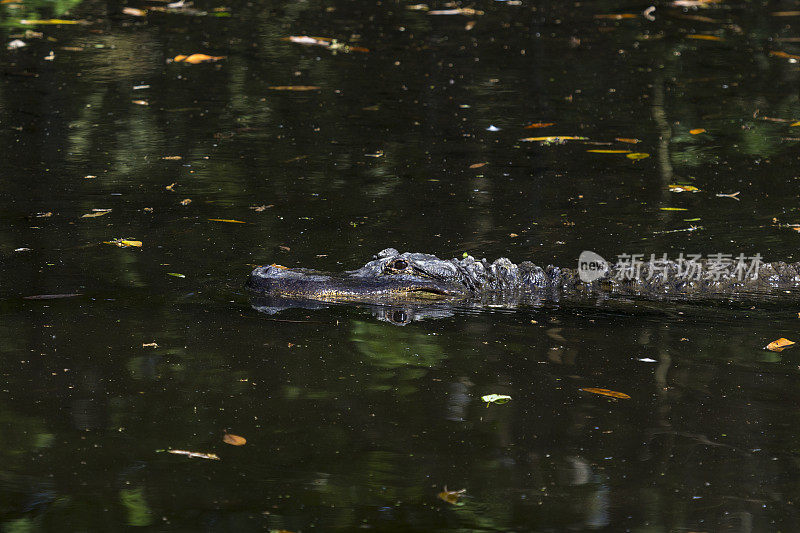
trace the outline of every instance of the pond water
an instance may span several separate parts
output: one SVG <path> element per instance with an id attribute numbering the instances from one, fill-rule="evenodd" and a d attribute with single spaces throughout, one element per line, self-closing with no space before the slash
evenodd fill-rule
<path id="1" fill-rule="evenodd" d="M 795 531 L 800 529 L 800 350 L 765 351 L 769 341 L 800 338 L 800 305 L 793 301 L 703 305 L 639 301 L 613 306 L 595 302 L 407 311 L 349 304 L 265 314 L 254 309 L 243 285 L 253 266 L 274 263 L 331 270 L 356 269 L 384 248 L 573 266 L 584 249 L 612 259 L 622 254 L 759 254 L 769 261 L 800 261 L 800 124 L 800 13 L 795 2 L 632 2 L 484 1 L 473 4 L 322 1 L 196 3 L 33 0 L 0 4 L 0 141 L 5 151 L 0 159 L 0 524 L 4 531 L 112 531 L 133 526 L 162 531 L 462 530 L 551 531 Z M 510 395 L 509 403 L 486 405 L 487 394 Z M 240 447 L 224 442 L 225 434 L 246 438 Z M 590 391 L 593 387 L 625 394 L 619 399 Z"/>

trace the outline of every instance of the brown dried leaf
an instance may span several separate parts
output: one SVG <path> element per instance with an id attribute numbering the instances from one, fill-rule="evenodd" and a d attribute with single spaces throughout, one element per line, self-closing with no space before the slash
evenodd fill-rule
<path id="1" fill-rule="evenodd" d="M 283 91 L 313 91 L 321 89 L 321 86 L 305 85 L 293 85 L 289 86 L 273 86 L 267 87 L 272 90 Z"/>
<path id="2" fill-rule="evenodd" d="M 462 489 L 453 491 L 449 491 L 446 486 L 445 486 L 442 492 L 438 493 L 437 497 L 443 501 L 450 504 L 455 505 L 457 504 L 459 499 L 462 495 L 466 493 L 466 489 Z"/>
<path id="3" fill-rule="evenodd" d="M 234 434 L 225 433 L 222 439 L 224 443 L 235 446 L 243 446 L 247 442 L 245 438 Z"/>
<path id="4" fill-rule="evenodd" d="M 581 388 L 580 390 L 591 393 L 621 399 L 630 399 L 631 397 L 624 393 L 602 388 Z"/>

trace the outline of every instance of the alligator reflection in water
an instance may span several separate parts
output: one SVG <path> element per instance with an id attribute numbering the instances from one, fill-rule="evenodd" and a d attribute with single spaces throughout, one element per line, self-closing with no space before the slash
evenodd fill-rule
<path id="1" fill-rule="evenodd" d="M 644 262 L 636 276 L 626 276 L 622 266 L 611 266 L 600 278 L 590 282 L 582 281 L 576 269 L 548 266 L 543 268 L 526 261 L 517 265 L 504 257 L 491 262 L 472 258 L 443 260 L 433 255 L 420 253 L 400 253 L 390 247 L 380 252 L 375 259 L 357 270 L 334 274 L 299 268 L 289 268 L 276 265 L 256 268 L 251 274 L 247 285 L 249 289 L 270 298 L 277 298 L 295 303 L 261 308 L 274 311 L 279 307 L 316 307 L 321 302 L 357 302 L 371 304 L 410 306 L 420 309 L 434 303 L 477 305 L 493 305 L 506 307 L 560 300 L 605 300 L 610 298 L 677 301 L 720 300 L 751 302 L 774 299 L 794 300 L 800 291 L 800 263 L 759 263 L 754 271 L 745 275 L 733 269 L 717 271 L 715 276 L 689 277 L 682 273 L 682 264 L 668 261 L 655 266 Z M 711 265 L 704 261 L 698 261 L 697 266 L 700 272 L 708 272 Z"/>

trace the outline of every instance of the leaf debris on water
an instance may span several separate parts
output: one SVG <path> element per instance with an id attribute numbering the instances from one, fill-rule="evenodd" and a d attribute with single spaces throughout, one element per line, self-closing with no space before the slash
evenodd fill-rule
<path id="1" fill-rule="evenodd" d="M 681 193 L 682 192 L 688 192 L 695 193 L 700 191 L 700 189 L 691 185 L 671 184 L 667 186 L 671 192 Z"/>
<path id="2" fill-rule="evenodd" d="M 129 239 L 118 239 L 120 238 L 109 241 L 104 241 L 104 243 L 115 245 L 122 248 L 131 247 L 142 247 L 142 241 L 135 240 Z"/>
<path id="3" fill-rule="evenodd" d="M 270 86 L 267 88 L 271 90 L 282 91 L 296 91 L 300 92 L 305 91 L 313 91 L 321 89 L 321 86 L 307 85 L 290 85 L 286 86 Z"/>
<path id="4" fill-rule="evenodd" d="M 597 388 L 590 387 L 586 388 L 582 388 L 579 390 L 586 392 L 599 395 L 620 399 L 630 399 L 631 397 L 627 394 L 620 392 L 602 388 Z"/>
<path id="5" fill-rule="evenodd" d="M 513 398 L 509 395 L 499 394 L 488 394 L 490 395 L 485 395 L 480 398 L 487 403 L 487 407 L 493 403 L 499 405 L 505 404 Z"/>
<path id="6" fill-rule="evenodd" d="M 192 458 L 196 458 L 212 460 L 220 460 L 219 456 L 213 453 L 194 452 L 186 450 L 172 449 L 166 451 L 171 454 L 182 455 Z"/>
<path id="7" fill-rule="evenodd" d="M 235 434 L 225 433 L 222 439 L 224 443 L 235 446 L 243 446 L 247 441 L 245 438 Z"/>
<path id="8" fill-rule="evenodd" d="M 785 338 L 780 338 L 766 345 L 765 349 L 775 352 L 780 352 L 796 344 L 795 342 Z"/>
<path id="9" fill-rule="evenodd" d="M 246 224 L 246 222 L 238 220 L 232 219 L 226 219 L 210 218 L 207 220 L 212 221 L 228 223 Z"/>
<path id="10" fill-rule="evenodd" d="M 211 56 L 204 54 L 197 53 L 189 55 L 178 55 L 173 58 L 172 61 L 193 64 L 197 64 L 207 62 L 216 62 L 226 58 L 226 56 Z"/>
<path id="11" fill-rule="evenodd" d="M 588 137 L 578 136 L 546 136 L 542 137 L 529 137 L 520 139 L 521 142 L 536 142 L 560 144 L 570 140 L 588 140 Z"/>
<path id="12" fill-rule="evenodd" d="M 445 486 L 442 492 L 438 493 L 437 497 L 445 502 L 453 505 L 457 505 L 460 497 L 466 493 L 466 489 L 463 489 L 451 491 Z"/>
<path id="13" fill-rule="evenodd" d="M 113 210 L 109 208 L 94 208 L 91 213 L 84 214 L 81 218 L 90 218 L 102 216 L 107 214 Z"/>
<path id="14" fill-rule="evenodd" d="M 729 198 L 735 199 L 735 200 L 739 201 L 741 200 L 737 197 L 740 193 L 740 191 L 737 191 L 733 193 L 719 193 L 715 195 L 716 197 Z"/>

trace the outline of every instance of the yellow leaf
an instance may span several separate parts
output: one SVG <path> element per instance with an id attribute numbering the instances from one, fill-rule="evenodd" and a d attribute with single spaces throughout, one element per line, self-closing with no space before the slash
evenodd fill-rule
<path id="1" fill-rule="evenodd" d="M 192 200 L 189 198 L 188 198 L 181 200 L 179 203 L 184 206 L 191 204 Z"/>
<path id="2" fill-rule="evenodd" d="M 82 24 L 86 24 L 86 21 L 78 20 L 49 19 L 34 20 L 32 19 L 21 19 L 18 23 L 25 25 L 67 25 Z"/>
<path id="3" fill-rule="evenodd" d="M 629 150 L 619 150 L 607 149 L 609 150 L 603 149 L 588 149 L 590 150 L 585 150 L 590 153 L 613 154 L 628 154 L 632 152 Z"/>
<path id="4" fill-rule="evenodd" d="M 795 344 L 795 342 L 785 338 L 780 338 L 768 344 L 765 349 L 775 352 L 780 352 L 789 347 Z"/>
<path id="5" fill-rule="evenodd" d="M 453 491 L 449 491 L 445 486 L 444 490 L 437 495 L 438 498 L 450 504 L 455 505 L 457 504 L 459 499 L 466 491 L 466 489 L 464 489 Z"/>
<path id="6" fill-rule="evenodd" d="M 692 34 L 685 37 L 692 39 L 698 40 L 717 41 L 723 41 L 724 39 L 720 37 L 712 35 L 698 34 Z"/>
<path id="7" fill-rule="evenodd" d="M 475 169 L 480 168 L 488 164 L 488 162 L 482 162 L 480 163 L 476 163 L 469 165 L 470 170 L 471 169 Z"/>
<path id="8" fill-rule="evenodd" d="M 580 390 L 591 393 L 621 399 L 630 399 L 631 397 L 624 393 L 602 388 L 581 388 Z"/>
<path id="9" fill-rule="evenodd" d="M 319 86 L 307 85 L 295 85 L 291 86 L 273 86 L 267 87 L 272 90 L 285 91 L 311 91 L 318 90 L 322 87 Z"/>
<path id="10" fill-rule="evenodd" d="M 130 102 L 137 105 L 147 106 L 150 104 L 145 100 L 133 100 Z"/>
<path id="11" fill-rule="evenodd" d="M 234 434 L 225 433 L 222 440 L 226 443 L 231 445 L 238 446 L 242 446 L 247 442 L 245 438 Z"/>
<path id="12" fill-rule="evenodd" d="M 639 139 L 631 138 L 615 138 L 615 140 L 619 142 L 635 144 L 641 142 Z"/>
<path id="13" fill-rule="evenodd" d="M 693 135 L 695 135 L 706 132 L 706 129 L 702 128 L 695 128 L 697 129 L 693 129 L 689 130 L 689 133 Z"/>
<path id="14" fill-rule="evenodd" d="M 688 209 L 687 208 L 667 207 L 663 207 L 659 209 L 665 211 L 688 211 Z"/>
<path id="15" fill-rule="evenodd" d="M 798 122 L 792 122 L 794 123 L 790 124 L 790 127 L 793 127 L 800 126 L 800 121 L 796 121 Z"/>
<path id="16" fill-rule="evenodd" d="M 180 55 L 176 56 L 173 60 L 175 62 L 182 62 L 192 64 L 196 64 L 204 62 L 213 62 L 225 59 L 225 56 L 208 56 L 210 55 L 196 53 L 188 56 L 184 55 Z"/>
<path id="17" fill-rule="evenodd" d="M 668 187 L 671 192 L 698 192 L 701 190 L 694 186 L 689 185 L 671 184 Z"/>
<path id="18" fill-rule="evenodd" d="M 112 241 L 105 241 L 105 243 L 115 245 L 119 247 L 142 247 L 142 242 L 135 240 L 120 239 L 116 239 Z"/>
<path id="19" fill-rule="evenodd" d="M 632 153 L 630 153 L 626 155 L 626 157 L 632 160 L 639 160 L 644 159 L 650 157 L 650 154 L 646 153 L 636 152 Z"/>
<path id="20" fill-rule="evenodd" d="M 223 219 L 211 218 L 207 220 L 214 221 L 230 223 L 233 223 L 246 224 L 246 222 L 232 219 Z"/>
<path id="21" fill-rule="evenodd" d="M 83 214 L 81 218 L 88 218 L 99 217 L 107 214 L 112 211 L 110 210 L 112 209 L 94 209 L 93 208 L 92 213 Z"/>

